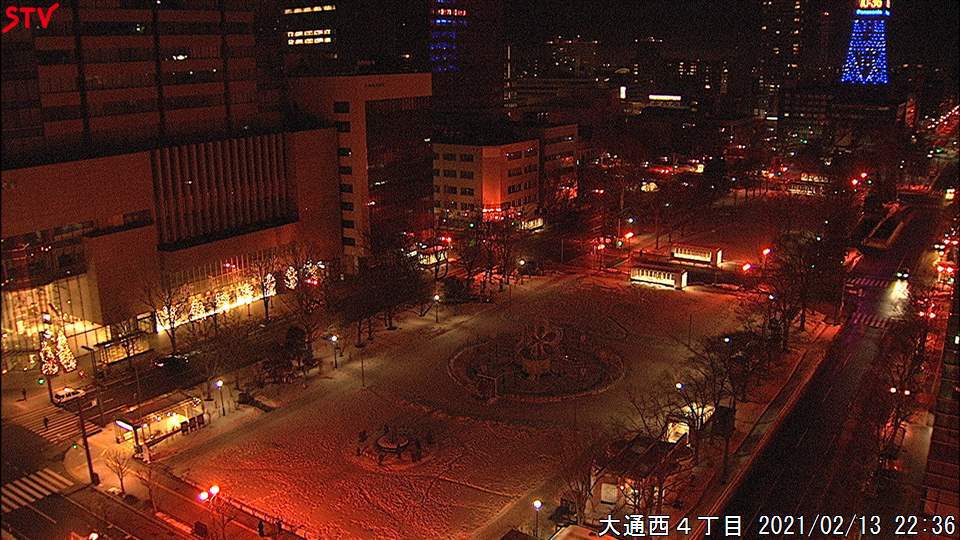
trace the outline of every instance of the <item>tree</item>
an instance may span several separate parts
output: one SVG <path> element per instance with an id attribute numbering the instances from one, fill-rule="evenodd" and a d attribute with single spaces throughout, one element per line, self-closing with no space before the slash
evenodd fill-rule
<path id="1" fill-rule="evenodd" d="M 285 283 L 288 293 L 284 297 L 295 317 L 298 325 L 304 332 L 305 346 L 308 351 L 312 351 L 313 343 L 326 328 L 325 317 L 331 283 L 330 276 L 336 274 L 335 269 L 329 267 L 331 263 L 320 261 L 319 251 L 313 244 L 304 242 L 291 243 L 287 256 L 287 267 L 285 271 Z"/>
<path id="2" fill-rule="evenodd" d="M 631 451 L 637 445 L 651 445 L 667 440 L 668 431 L 673 424 L 682 418 L 681 406 L 675 395 L 675 388 L 663 383 L 659 383 L 638 393 L 628 389 L 628 413 L 615 428 L 622 434 L 621 438 L 625 443 L 622 451 Z M 635 512 L 659 512 L 662 508 L 663 494 L 668 482 L 680 469 L 678 461 L 679 455 L 672 451 L 658 463 L 654 464 L 646 477 L 623 479 L 618 484 L 623 494 L 631 503 Z M 659 380 L 664 381 L 672 378 L 666 371 Z"/>
<path id="3" fill-rule="evenodd" d="M 472 287 L 474 279 L 481 267 L 484 253 L 482 243 L 482 238 L 478 230 L 474 228 L 460 236 L 458 236 L 455 242 L 455 249 L 458 255 L 458 262 L 464 271 L 466 278 L 466 286 L 468 293 Z"/>
<path id="4" fill-rule="evenodd" d="M 154 465 L 146 464 L 135 472 L 136 476 L 147 490 L 153 512 L 155 515 L 159 510 L 159 501 L 161 489 L 159 474 Z"/>
<path id="5" fill-rule="evenodd" d="M 147 283 L 143 291 L 143 303 L 152 311 L 159 327 L 166 332 L 170 340 L 171 347 L 174 353 L 178 352 L 177 333 L 177 326 L 187 320 L 190 309 L 190 297 L 188 289 L 184 286 L 175 282 L 169 274 L 161 270 L 160 276 L 157 280 Z"/>
<path id="6" fill-rule="evenodd" d="M 106 462 L 108 469 L 116 475 L 120 484 L 121 493 L 126 493 L 124 482 L 125 478 L 130 471 L 132 467 L 130 456 L 125 453 L 118 450 L 114 450 L 107 455 Z"/>
<path id="7" fill-rule="evenodd" d="M 256 293 L 261 299 L 264 310 L 264 321 L 270 322 L 270 308 L 273 297 L 277 291 L 278 278 L 283 268 L 282 260 L 276 250 L 269 250 L 259 254 L 251 263 L 246 272 L 247 278 L 252 284 Z"/>
<path id="8" fill-rule="evenodd" d="M 574 505 L 571 509 L 575 514 L 577 523 L 584 523 L 587 505 L 593 495 L 593 470 L 598 458 L 603 455 L 603 451 L 609 440 L 609 435 L 605 433 L 598 427 L 593 427 L 585 434 L 568 433 L 561 446 L 561 463 L 560 475 L 563 481 L 563 497 Z"/>

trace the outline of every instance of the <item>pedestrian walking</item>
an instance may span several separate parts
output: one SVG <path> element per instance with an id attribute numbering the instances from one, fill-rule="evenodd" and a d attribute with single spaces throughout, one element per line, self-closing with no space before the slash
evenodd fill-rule
<path id="1" fill-rule="evenodd" d="M 43 422 L 44 428 L 46 431 L 49 427 L 49 420 L 47 417 L 43 417 Z"/>
<path id="2" fill-rule="evenodd" d="M 26 390 L 27 389 L 23 388 L 21 390 L 22 397 L 22 401 L 26 401 L 27 399 L 26 394 Z"/>

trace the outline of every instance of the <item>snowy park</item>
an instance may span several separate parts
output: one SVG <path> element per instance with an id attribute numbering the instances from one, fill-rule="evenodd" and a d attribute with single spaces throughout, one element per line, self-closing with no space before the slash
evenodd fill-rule
<path id="1" fill-rule="evenodd" d="M 204 444 L 186 448 L 166 460 L 174 471 L 198 483 L 218 482 L 227 496 L 325 538 L 494 538 L 530 516 L 525 500 L 534 496 L 549 500 L 558 498 L 556 476 L 563 443 L 588 431 L 591 426 L 606 426 L 629 412 L 628 391 L 642 391 L 689 355 L 686 343 L 736 326 L 734 294 L 692 287 L 683 291 L 630 285 L 623 274 L 597 275 L 558 274 L 529 280 L 499 295 L 497 305 L 442 306 L 437 324 L 433 316 L 403 315 L 395 332 L 380 331 L 364 349 L 349 348 L 336 371 L 329 359 L 304 389 L 298 384 L 282 388 L 277 398 L 282 406 L 269 413 L 259 413 Z M 459 354 L 504 335 L 518 334 L 539 321 L 547 321 L 551 328 L 575 327 L 584 331 L 583 342 L 618 360 L 620 372 L 595 391 L 560 400 L 484 400 L 450 373 L 450 361 Z M 400 444 L 410 449 L 376 459 L 377 443 L 392 449 Z"/>

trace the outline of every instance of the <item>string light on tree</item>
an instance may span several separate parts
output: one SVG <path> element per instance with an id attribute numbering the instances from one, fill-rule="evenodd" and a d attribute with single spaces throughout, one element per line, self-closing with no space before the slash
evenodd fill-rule
<path id="1" fill-rule="evenodd" d="M 69 346 L 67 338 L 63 330 L 58 328 L 56 332 L 56 343 L 55 352 L 57 360 L 64 371 L 71 372 L 75 370 L 77 366 L 77 361 Z"/>
<path id="2" fill-rule="evenodd" d="M 263 283 L 266 296 L 272 296 L 276 294 L 276 279 L 272 273 L 267 273 L 265 277 Z"/>
<path id="3" fill-rule="evenodd" d="M 298 281 L 297 272 L 295 268 L 289 265 L 285 272 L 284 280 L 284 284 L 286 288 L 292 290 L 296 288 Z"/>

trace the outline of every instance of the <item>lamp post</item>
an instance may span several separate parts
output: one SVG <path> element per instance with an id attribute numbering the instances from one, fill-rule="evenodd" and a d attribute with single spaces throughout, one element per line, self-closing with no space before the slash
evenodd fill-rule
<path id="1" fill-rule="evenodd" d="M 221 404 L 221 417 L 226 415 L 225 407 L 225 403 L 223 393 L 223 383 L 222 379 L 218 379 L 215 384 L 219 391 Z"/>
<path id="2" fill-rule="evenodd" d="M 338 362 L 337 345 L 338 339 L 339 339 L 337 335 L 333 335 L 329 338 L 331 343 L 333 351 L 333 355 L 334 367 L 336 370 L 338 367 Z"/>
<path id="3" fill-rule="evenodd" d="M 439 323 L 439 309 L 440 301 L 441 299 L 439 294 L 435 294 L 433 298 L 433 299 L 435 303 L 435 319 L 436 323 Z"/>
<path id="4" fill-rule="evenodd" d="M 520 259 L 518 265 L 519 263 L 519 282 L 522 286 L 523 282 L 523 277 L 524 273 L 523 271 L 526 263 L 525 259 Z"/>
<path id="5" fill-rule="evenodd" d="M 542 501 L 538 499 L 533 501 L 533 506 L 535 510 L 536 520 L 535 537 L 539 539 L 540 538 L 539 529 L 539 521 L 540 511 L 542 507 Z"/>
<path id="6" fill-rule="evenodd" d="M 197 499 L 202 503 L 206 504 L 210 512 L 213 523 L 218 526 L 221 538 L 225 538 L 226 521 L 221 514 L 221 520 L 217 520 L 217 510 L 221 501 L 218 497 L 221 490 L 217 484 L 213 484 L 208 488 L 197 495 Z"/>

